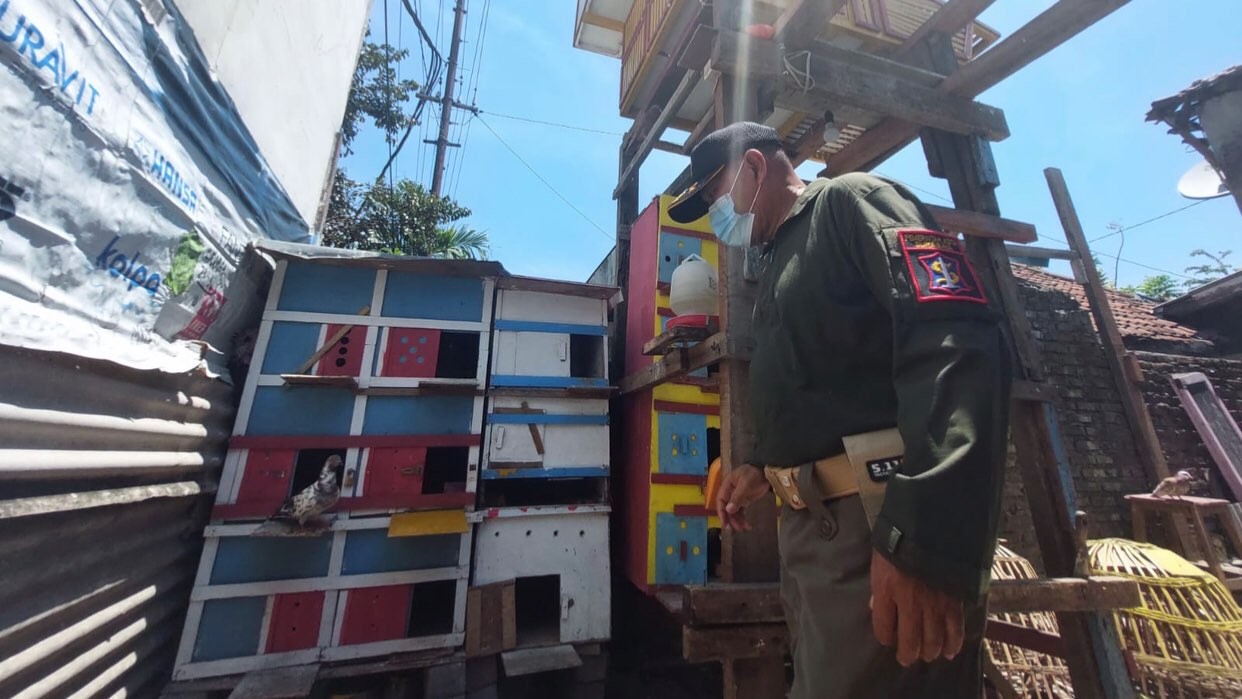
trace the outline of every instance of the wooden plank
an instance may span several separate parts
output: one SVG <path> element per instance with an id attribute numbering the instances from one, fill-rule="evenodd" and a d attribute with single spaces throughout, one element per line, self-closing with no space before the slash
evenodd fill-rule
<path id="1" fill-rule="evenodd" d="M 965 234 L 974 237 L 995 239 L 1022 244 L 1033 243 L 1039 239 L 1034 225 L 981 212 L 946 207 L 924 203 L 942 228 L 948 231 Z"/>
<path id="2" fill-rule="evenodd" d="M 784 619 L 784 610 L 781 602 L 779 585 L 770 583 L 749 584 L 719 584 L 703 586 L 687 586 L 682 589 L 683 601 L 682 605 L 688 624 L 699 626 L 729 624 L 779 622 Z"/>
<path id="3" fill-rule="evenodd" d="M 470 528 L 464 510 L 435 510 L 431 511 L 399 513 L 392 515 L 388 528 L 388 537 L 405 537 L 460 533 L 467 533 Z"/>
<path id="4" fill-rule="evenodd" d="M 1020 245 L 1006 244 L 1005 249 L 1009 257 L 1038 258 L 1073 260 L 1077 260 L 1079 256 L 1075 252 L 1063 249 L 1042 247 L 1026 245 Z"/>
<path id="5" fill-rule="evenodd" d="M 651 126 L 624 167 L 613 192 L 613 199 L 618 199 L 628 184 L 631 177 L 636 173 L 651 151 L 656 140 L 660 138 L 668 124 L 685 103 L 701 78 L 699 71 L 689 70 L 685 74 Z"/>
<path id="6" fill-rule="evenodd" d="M 903 41 L 893 54 L 899 59 L 906 58 L 926 37 L 933 33 L 939 33 L 952 36 L 969 24 L 996 0 L 949 0 Z"/>
<path id="7" fill-rule="evenodd" d="M 310 696 L 319 671 L 319 664 L 311 664 L 292 667 L 278 668 L 252 671 L 245 674 L 229 695 L 229 699 L 299 699 Z"/>
<path id="8" fill-rule="evenodd" d="M 422 382 L 417 386 L 404 387 L 398 386 L 373 386 L 359 389 L 357 393 L 370 396 L 484 396 L 484 390 L 473 385 L 465 384 L 450 384 Z"/>
<path id="9" fill-rule="evenodd" d="M 785 696 L 786 684 L 784 662 L 775 662 L 769 656 L 764 658 L 731 660 L 723 662 L 723 687 L 725 699 L 777 698 Z"/>
<path id="10" fill-rule="evenodd" d="M 826 29 L 827 25 L 845 4 L 845 0 L 795 0 L 789 3 L 773 25 L 775 30 L 775 42 L 784 45 L 789 50 L 796 50 L 807 45 Z"/>
<path id="11" fill-rule="evenodd" d="M 582 23 L 596 26 L 618 32 L 624 33 L 625 29 L 625 21 L 613 19 L 588 11 L 582 13 L 581 18 Z"/>
<path id="12" fill-rule="evenodd" d="M 707 627 L 684 627 L 682 640 L 683 658 L 689 662 L 721 661 L 765 657 L 783 657 L 789 646 L 788 629 L 784 623 L 770 623 Z"/>
<path id="13" fill-rule="evenodd" d="M 497 289 L 523 291 L 601 299 L 609 299 L 620 290 L 616 287 L 594 284 L 582 283 L 515 275 L 500 278 L 496 285 Z"/>
<path id="14" fill-rule="evenodd" d="M 709 106 L 701 120 L 696 125 L 686 140 L 682 147 L 682 154 L 690 154 L 693 148 L 708 132 L 714 128 L 715 122 L 714 106 Z M 679 189 L 676 193 L 680 193 Z"/>
<path id="15" fill-rule="evenodd" d="M 775 42 L 728 30 L 717 30 L 709 65 L 710 69 L 731 76 L 747 76 L 754 79 L 774 78 L 784 74 L 785 68 L 780 45 Z"/>
<path id="16" fill-rule="evenodd" d="M 967 97 L 975 97 L 1011 75 L 1021 68 L 1059 46 L 1104 17 L 1126 4 L 1130 0 L 1058 0 L 1053 6 L 964 66 L 961 77 L 951 76 L 940 86 L 941 90 Z M 889 119 L 874 127 L 830 159 L 824 172 L 828 176 L 836 176 L 850 171 L 870 169 L 917 137 L 919 126 L 910 123 Z"/>
<path id="17" fill-rule="evenodd" d="M 1064 643 L 1059 635 L 1029 627 L 989 618 L 985 630 L 985 637 L 989 640 L 1005 643 L 1056 657 L 1064 658 L 1066 653 Z"/>
<path id="18" fill-rule="evenodd" d="M 570 668 L 580 667 L 582 662 L 572 644 L 548 647 L 514 650 L 502 654 L 501 659 L 506 677 L 514 677 Z"/>
<path id="19" fill-rule="evenodd" d="M 1115 576 L 1092 576 L 1088 578 L 1063 577 L 1028 580 L 998 580 L 992 584 L 989 594 L 988 609 L 990 613 L 1021 613 L 1037 611 L 1072 612 L 1133 608 L 1141 605 L 1140 591 L 1135 581 Z"/>
<path id="20" fill-rule="evenodd" d="M 751 343 L 747 340 L 727 339 L 722 331 L 689 348 L 677 350 L 635 373 L 624 378 L 620 383 L 620 392 L 624 395 L 664 382 L 729 358 L 743 360 L 749 357 Z"/>
<path id="21" fill-rule="evenodd" d="M 281 374 L 280 377 L 285 385 L 296 386 L 310 386 L 344 388 L 354 390 L 358 388 L 358 382 L 357 377 L 347 376 L 325 376 L 302 374 Z"/>
<path id="22" fill-rule="evenodd" d="M 747 519 L 751 526 L 749 531 L 725 530 L 722 535 L 721 576 L 727 583 L 773 582 L 779 578 L 779 548 L 777 544 L 777 515 L 774 496 L 768 495 L 747 507 Z M 726 359 L 720 364 L 719 377 L 721 388 L 721 457 L 725 476 L 734 468 L 746 468 L 743 460 L 749 457 L 754 445 L 754 433 L 750 422 L 749 377 L 749 363 L 738 359 Z M 727 337 L 739 342 L 752 342 L 751 323 L 757 284 L 745 280 L 743 270 L 746 250 L 732 247 L 722 247 L 719 286 L 721 297 L 721 324 Z"/>
<path id="23" fill-rule="evenodd" d="M 1120 396 L 1129 426 L 1138 438 L 1138 451 L 1152 482 L 1158 482 L 1171 474 L 1144 399 L 1138 387 L 1129 379 L 1125 367 L 1126 348 L 1071 197 L 1061 171 L 1055 168 L 1046 168 L 1044 172 L 1052 198 L 1071 250 L 1077 254 L 1086 279 L 1084 290 L 1095 323 L 1104 345 L 1107 363 Z"/>
<path id="24" fill-rule="evenodd" d="M 812 88 L 804 92 L 790 76 L 786 76 L 783 90 L 776 96 L 776 104 L 797 111 L 820 114 L 834 105 L 846 104 L 858 109 L 926 126 L 964 134 L 980 134 L 994 141 L 1004 140 L 1010 133 L 1004 113 L 999 109 L 897 76 L 893 73 L 868 70 L 813 55 L 811 61 Z"/>
<path id="25" fill-rule="evenodd" d="M 1018 401 L 1054 402 L 1056 398 L 1055 394 L 1047 384 L 1041 382 L 1037 382 L 1022 380 L 1014 380 L 1011 391 L 1011 400 Z"/>
<path id="26" fill-rule="evenodd" d="M 675 345 L 702 341 L 719 331 L 715 326 L 699 327 L 678 326 L 670 329 L 666 332 L 656 336 L 644 343 L 643 354 L 648 356 L 665 354 Z"/>
<path id="27" fill-rule="evenodd" d="M 341 327 L 320 347 L 296 370 L 291 374 L 298 375 L 304 375 L 333 347 L 347 334 L 357 326 L 346 324 Z M 363 306 L 356 315 L 365 316 L 369 315 L 370 310 L 370 306 Z"/>
<path id="28" fill-rule="evenodd" d="M 467 593 L 465 650 L 467 657 L 495 655 L 516 647 L 515 581 L 510 580 L 470 588 Z"/>

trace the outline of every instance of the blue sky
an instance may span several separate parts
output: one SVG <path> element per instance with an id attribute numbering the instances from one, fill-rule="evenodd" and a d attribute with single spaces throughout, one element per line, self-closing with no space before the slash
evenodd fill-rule
<path id="1" fill-rule="evenodd" d="M 583 281 L 612 246 L 618 145 L 630 122 L 618 116 L 620 61 L 572 48 L 574 2 L 491 0 L 480 52 L 479 30 L 487 1 L 469 0 L 463 101 L 474 101 L 483 112 L 478 119 L 457 111 L 452 137 L 464 147 L 451 153 L 449 194 L 474 211 L 467 224 L 489 232 L 493 257 L 515 273 Z M 1237 28 L 1242 25 L 1242 2 L 1227 0 L 1181 3 L 1136 0 L 979 98 L 1005 111 L 1013 136 L 993 147 L 1002 182 L 998 195 L 1004 216 L 1035 223 L 1044 245 L 1064 247 L 1064 238 L 1042 174 L 1046 166 L 1062 168 L 1089 240 L 1109 234 L 1109 224 L 1133 225 L 1192 203 L 1176 194 L 1176 180 L 1200 158 L 1161 127 L 1143 120 L 1150 103 L 1239 61 Z M 1231 197 L 1214 199 L 1127 232 L 1115 235 L 1094 243 L 1107 275 L 1130 285 L 1162 270 L 1182 276 L 1195 248 L 1236 251 L 1230 261 L 1242 265 L 1242 219 Z M 373 0 L 372 41 L 383 41 L 386 1 L 389 41 L 412 49 L 401 77 L 422 78 L 415 30 L 397 0 Z M 944 183 L 929 176 L 918 143 L 891 158 L 877 170 L 921 189 L 928 202 L 942 203 L 949 193 Z M 655 151 L 640 171 L 640 208 L 665 188 L 687 163 L 684 157 Z M 1049 0 L 1000 0 L 981 17 L 1006 36 L 1053 3 Z M 357 180 L 374 178 L 387 156 L 387 147 L 372 127 L 362 134 L 344 167 Z M 399 158 L 397 174 L 429 184 L 432 152 L 416 132 Z M 447 56 L 452 0 L 411 0 Z M 512 117 L 568 124 L 593 131 L 582 131 L 521 121 Z M 436 117 L 429 108 L 424 117 L 433 139 Z M 803 170 L 812 177 L 818 165 Z"/>

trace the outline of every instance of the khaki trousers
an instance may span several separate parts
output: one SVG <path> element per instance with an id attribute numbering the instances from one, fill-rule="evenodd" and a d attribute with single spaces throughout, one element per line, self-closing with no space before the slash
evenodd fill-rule
<path id="1" fill-rule="evenodd" d="M 895 652 L 880 645 L 874 637 L 869 609 L 871 546 L 869 526 L 859 497 L 855 495 L 824 502 L 819 497 L 806 497 L 820 492 L 810 478 L 800 478 L 799 488 L 809 506 L 801 511 L 783 505 L 779 535 L 782 598 L 790 631 L 795 674 L 790 699 L 975 699 L 982 697 L 981 657 L 986 610 L 984 606 L 969 606 L 966 611 L 966 645 L 953 661 L 940 660 L 902 668 L 896 661 Z"/>

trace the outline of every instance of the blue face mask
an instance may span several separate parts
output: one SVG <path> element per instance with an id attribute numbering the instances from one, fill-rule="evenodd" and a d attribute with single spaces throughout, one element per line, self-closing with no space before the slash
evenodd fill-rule
<path id="1" fill-rule="evenodd" d="M 732 193 L 743 168 L 739 168 L 729 192 L 715 201 L 709 208 L 708 212 L 710 224 L 715 234 L 721 242 L 728 246 L 745 247 L 751 244 L 754 220 L 753 208 L 759 193 L 758 187 L 747 213 L 739 214 L 734 207 Z"/>

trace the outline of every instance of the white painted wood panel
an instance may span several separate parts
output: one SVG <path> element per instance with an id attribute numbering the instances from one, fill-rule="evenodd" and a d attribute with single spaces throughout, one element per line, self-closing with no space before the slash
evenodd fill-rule
<path id="1" fill-rule="evenodd" d="M 605 415 L 609 413 L 608 401 L 602 399 L 550 398 L 534 396 L 494 396 L 491 401 L 491 410 L 493 414 L 498 409 L 520 409 L 525 402 L 528 409 L 541 410 L 548 414 L 573 415 Z"/>
<path id="2" fill-rule="evenodd" d="M 483 585 L 516 578 L 556 574 L 560 576 L 561 606 L 560 643 L 607 640 L 610 633 L 610 585 L 608 533 L 608 515 L 603 513 L 500 517 L 481 522 L 475 548 L 474 585 Z"/>
<path id="3" fill-rule="evenodd" d="M 568 377 L 570 373 L 569 348 L 569 334 L 528 332 L 498 331 L 497 348 L 493 373 L 499 375 Z"/>
<path id="4" fill-rule="evenodd" d="M 501 290 L 497 319 L 576 324 L 598 326 L 606 325 L 607 300 L 525 291 Z"/>
<path id="5" fill-rule="evenodd" d="M 609 464 L 609 430 L 607 425 L 548 425 L 544 438 L 545 452 L 543 460 L 545 468 L 568 466 L 596 466 Z"/>
<path id="6" fill-rule="evenodd" d="M 538 453 L 528 425 L 506 424 L 504 425 L 493 425 L 489 427 L 489 441 L 488 464 L 499 463 L 503 468 L 503 463 L 524 462 L 542 462 L 545 458 Z M 542 439 L 546 432 L 545 425 L 535 425 Z"/>

